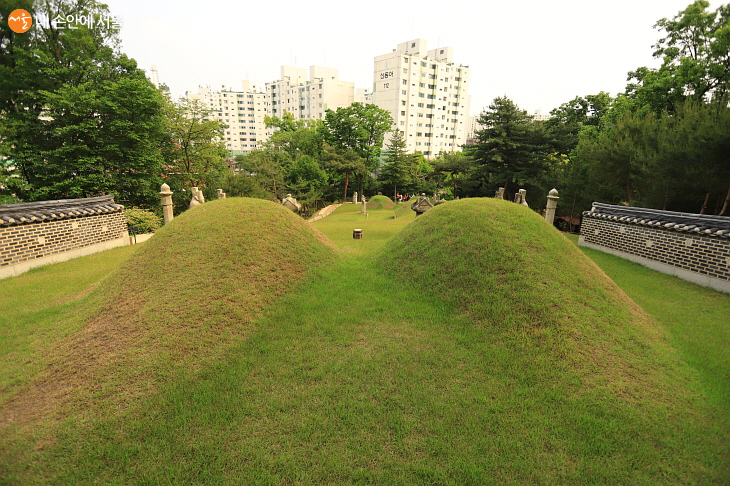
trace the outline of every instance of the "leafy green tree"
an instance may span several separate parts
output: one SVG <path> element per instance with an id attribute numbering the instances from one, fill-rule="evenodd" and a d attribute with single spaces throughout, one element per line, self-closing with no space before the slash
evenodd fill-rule
<path id="1" fill-rule="evenodd" d="M 730 87 L 730 5 L 722 5 L 714 12 L 709 11 L 710 2 L 706 0 L 697 0 L 671 19 L 663 18 L 654 26 L 666 33 L 655 45 L 654 57 L 663 60 L 662 66 L 657 69 L 642 67 L 629 73 L 629 79 L 634 81 L 627 86 L 627 93 L 635 102 L 637 108 L 648 107 L 656 113 L 676 111 L 678 103 L 688 98 L 698 101 L 705 100 L 709 97 L 722 98 L 726 96 Z"/>
<path id="2" fill-rule="evenodd" d="M 608 130 L 583 130 L 581 140 L 575 152 L 575 158 L 588 167 L 586 173 L 596 199 L 607 202 L 703 213 L 727 211 L 727 195 L 730 188 L 730 120 L 730 110 L 725 103 L 706 103 L 688 100 L 678 104 L 674 112 L 657 115 L 652 112 L 634 113 L 630 111 L 624 112 Z"/>
<path id="3" fill-rule="evenodd" d="M 221 121 L 208 119 L 210 112 L 200 101 L 181 98 L 176 102 L 168 100 L 165 111 L 168 141 L 165 152 L 165 162 L 163 173 L 173 191 L 194 187 L 205 188 L 211 180 L 216 178 L 216 174 L 229 170 L 224 162 L 227 152 L 223 140 L 225 126 Z"/>
<path id="4" fill-rule="evenodd" d="M 385 133 L 391 129 L 393 120 L 389 112 L 371 104 L 364 105 L 359 103 L 353 103 L 350 107 L 339 108 L 335 111 L 327 110 L 325 116 L 324 124 L 321 130 L 324 141 L 338 150 L 341 154 L 347 151 L 352 151 L 362 160 L 367 170 L 356 172 L 361 194 L 363 189 L 363 178 L 368 171 L 372 172 L 377 168 L 378 160 L 383 144 Z M 350 173 L 350 164 L 339 164 L 345 172 L 345 186 L 344 193 L 346 199 Z"/>
<path id="5" fill-rule="evenodd" d="M 308 155 L 303 155 L 297 159 L 287 173 L 287 180 L 289 184 L 307 192 L 316 192 L 321 193 L 328 183 L 328 178 L 326 172 L 322 169 L 314 158 Z"/>
<path id="6" fill-rule="evenodd" d="M 601 92 L 596 95 L 589 95 L 585 97 L 577 97 L 570 101 L 551 111 L 551 118 L 544 122 L 551 148 L 555 153 L 567 156 L 577 146 L 579 133 L 583 127 L 590 126 L 602 127 L 604 118 L 609 111 L 613 100 L 607 92 Z"/>
<path id="7" fill-rule="evenodd" d="M 254 180 L 257 186 L 265 192 L 267 198 L 272 198 L 282 199 L 286 193 L 286 175 L 293 163 L 291 158 L 287 153 L 270 148 L 262 148 L 253 151 L 247 154 L 240 155 L 235 158 L 237 167 Z"/>
<path id="8" fill-rule="evenodd" d="M 321 155 L 323 141 L 322 132 L 323 120 L 294 120 L 293 115 L 285 111 L 282 118 L 272 117 L 265 117 L 266 126 L 278 128 L 264 145 L 265 147 L 286 152 L 294 160 L 301 156 L 309 156 L 317 158 Z"/>
<path id="9" fill-rule="evenodd" d="M 162 109 L 165 100 L 137 67 L 135 62 L 118 52 L 118 36 L 111 26 L 80 26 L 76 29 L 58 29 L 46 20 L 83 11 L 96 17 L 109 15 L 107 7 L 92 0 L 60 1 L 53 2 L 0 2 L 0 16 L 5 20 L 14 8 L 26 7 L 35 20 L 33 28 L 25 34 L 16 34 L 8 29 L 6 19 L 0 26 L 0 115 L 2 119 L 0 139 L 8 148 L 20 181 L 12 190 L 23 200 L 82 197 L 113 193 L 122 204 L 143 206 L 155 202 L 161 167 L 160 149 L 164 132 Z"/>
<path id="10" fill-rule="evenodd" d="M 360 157 L 356 151 L 348 149 L 337 148 L 325 143 L 323 147 L 323 151 L 321 160 L 326 170 L 331 174 L 339 174 L 343 175 L 342 185 L 343 189 L 342 197 L 342 201 L 347 201 L 347 191 L 349 184 L 349 178 L 351 174 L 361 177 L 368 172 L 364 159 Z"/>
<path id="11" fill-rule="evenodd" d="M 545 136 L 542 125 L 533 123 L 526 111 L 519 109 L 508 97 L 497 97 L 480 116 L 479 123 L 485 128 L 477 132 L 478 141 L 474 156 L 474 165 L 471 176 L 477 182 L 479 194 L 490 195 L 497 185 L 503 185 L 506 197 L 510 198 L 515 184 L 535 184 L 546 170 L 547 165 Z"/>
<path id="12" fill-rule="evenodd" d="M 465 191 L 461 190 L 465 181 L 465 177 L 469 172 L 472 166 L 473 162 L 471 155 L 463 152 L 453 152 L 449 153 L 442 153 L 437 158 L 432 161 L 433 171 L 439 174 L 445 175 L 442 182 L 445 186 L 450 188 L 451 198 L 465 195 Z"/>

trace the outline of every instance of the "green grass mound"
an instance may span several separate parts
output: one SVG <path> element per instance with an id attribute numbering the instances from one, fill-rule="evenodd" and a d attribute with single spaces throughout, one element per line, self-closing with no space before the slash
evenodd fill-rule
<path id="1" fill-rule="evenodd" d="M 367 201 L 367 206 L 368 210 L 383 209 L 390 209 L 394 207 L 395 203 L 391 199 L 386 196 L 381 195 L 373 196 L 373 197 Z"/>
<path id="2" fill-rule="evenodd" d="M 52 366 L 14 399 L 9 413 L 22 422 L 25 412 L 38 416 L 69 400 L 97 405 L 109 400 L 112 407 L 139 396 L 181 368 L 197 369 L 205 366 L 251 332 L 251 323 L 268 307 L 303 280 L 313 268 L 335 260 L 337 252 L 323 235 L 289 210 L 268 201 L 245 198 L 232 198 L 210 202 L 186 212 L 161 229 L 118 270 L 101 283 L 86 305 L 97 309 L 79 331 L 56 347 Z M 27 403 L 41 404 L 29 409 Z"/>
<path id="3" fill-rule="evenodd" d="M 488 378 L 480 383 L 487 398 L 500 396 L 507 392 L 521 399 L 513 416 L 499 407 L 490 418 L 500 417 L 492 426 L 511 432 L 515 441 L 542 445 L 529 452 L 532 461 L 541 457 L 548 463 L 565 462 L 565 471 L 573 469 L 572 459 L 583 465 L 586 482 L 621 478 L 628 469 L 636 482 L 666 474 L 675 482 L 692 481 L 703 474 L 706 466 L 696 459 L 687 443 L 701 435 L 704 409 L 693 388 L 690 372 L 657 326 L 589 259 L 549 224 L 527 208 L 512 203 L 490 199 L 468 199 L 442 204 L 426 212 L 385 245 L 374 261 L 379 270 L 420 291 L 425 301 L 437 302 L 459 319 L 444 320 L 444 336 L 453 336 L 479 357 Z"/>

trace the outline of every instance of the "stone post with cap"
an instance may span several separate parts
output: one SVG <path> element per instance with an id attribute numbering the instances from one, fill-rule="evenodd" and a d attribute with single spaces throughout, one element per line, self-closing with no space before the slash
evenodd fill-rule
<path id="1" fill-rule="evenodd" d="M 545 218 L 548 223 L 553 224 L 556 209 L 557 205 L 557 200 L 559 199 L 558 195 L 558 191 L 554 188 L 550 191 L 549 191 Z"/>
<path id="2" fill-rule="evenodd" d="M 161 199 L 161 204 L 163 211 L 164 223 L 167 224 L 174 218 L 173 211 L 173 206 L 172 197 L 173 193 L 170 188 L 166 183 L 162 183 L 160 193 Z"/>

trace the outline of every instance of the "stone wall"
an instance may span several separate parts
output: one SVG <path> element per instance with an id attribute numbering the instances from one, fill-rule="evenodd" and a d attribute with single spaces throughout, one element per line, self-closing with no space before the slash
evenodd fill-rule
<path id="1" fill-rule="evenodd" d="M 63 200 L 6 205 L 0 205 L 0 278 L 17 275 L 35 267 L 93 253 L 129 243 L 125 216 L 123 206 L 114 203 L 113 195 L 91 198 Z"/>
<path id="2" fill-rule="evenodd" d="M 579 244 L 623 257 L 662 272 L 671 274 L 692 282 L 730 293 L 730 218 L 634 208 L 594 203 L 592 210 L 584 212 Z"/>

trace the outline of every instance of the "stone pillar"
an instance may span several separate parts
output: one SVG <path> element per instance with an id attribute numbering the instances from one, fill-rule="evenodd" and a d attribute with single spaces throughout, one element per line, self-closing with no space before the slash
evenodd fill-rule
<path id="1" fill-rule="evenodd" d="M 557 200 L 559 199 L 558 195 L 558 191 L 554 188 L 548 193 L 548 198 L 545 218 L 548 223 L 553 224 L 556 209 L 557 205 Z"/>
<path id="2" fill-rule="evenodd" d="M 358 201 L 358 194 L 359 193 L 355 192 L 354 191 L 352 203 L 353 202 L 355 205 Z"/>
<path id="3" fill-rule="evenodd" d="M 361 214 L 366 214 L 366 200 L 364 196 L 362 197 L 361 198 Z"/>
<path id="4" fill-rule="evenodd" d="M 220 199 L 225 199 L 226 197 L 226 192 L 225 194 L 221 188 L 220 188 L 218 189 L 217 190 L 217 198 Z"/>
<path id="5" fill-rule="evenodd" d="M 495 192 L 495 198 L 498 199 L 504 199 L 504 189 L 505 188 L 501 187 Z"/>
<path id="6" fill-rule="evenodd" d="M 168 224 L 174 218 L 173 211 L 172 192 L 167 184 L 163 183 L 161 187 L 160 193 L 161 199 L 161 205 L 163 210 L 164 224 Z"/>

